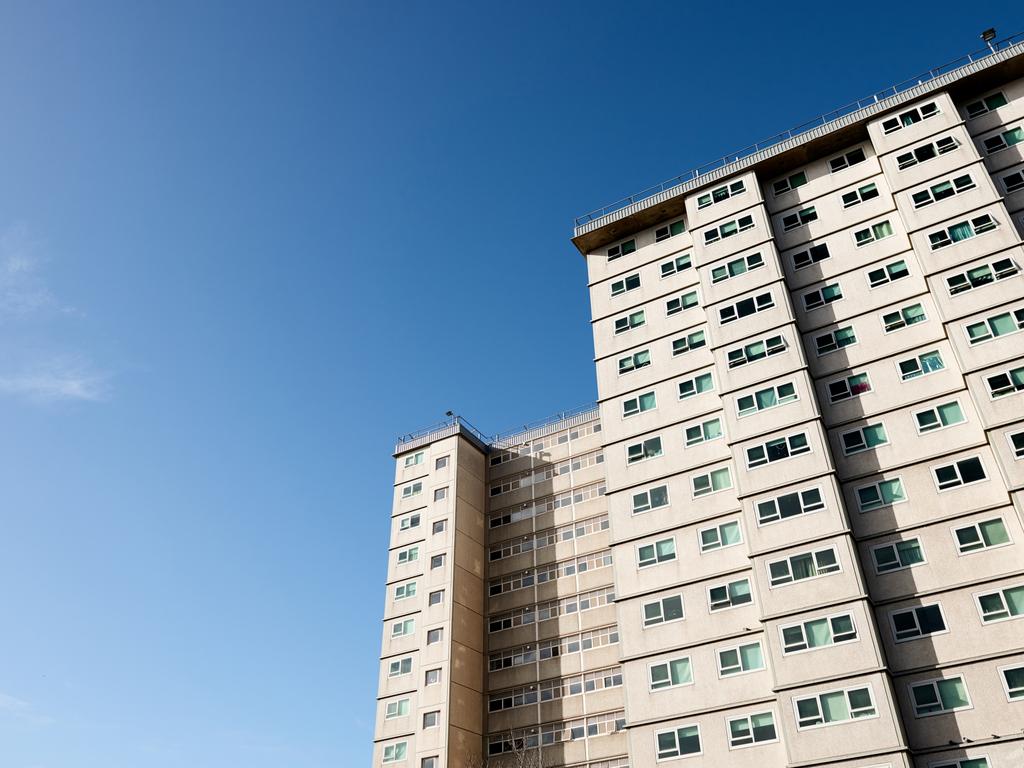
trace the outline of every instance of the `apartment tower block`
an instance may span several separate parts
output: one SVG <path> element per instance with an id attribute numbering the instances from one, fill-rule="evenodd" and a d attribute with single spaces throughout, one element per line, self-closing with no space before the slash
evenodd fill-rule
<path id="1" fill-rule="evenodd" d="M 398 443 L 373 765 L 439 768 L 492 765 L 591 768 L 651 768 L 662 764 L 758 768 L 1020 768 L 1024 761 L 1024 45 L 1012 39 L 708 169 L 577 221 L 573 242 L 587 260 L 599 404 L 503 437 L 487 438 L 459 418 Z"/>

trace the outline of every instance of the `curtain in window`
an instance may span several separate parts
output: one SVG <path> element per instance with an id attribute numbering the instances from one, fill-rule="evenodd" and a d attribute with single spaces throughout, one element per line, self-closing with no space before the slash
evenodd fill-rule
<path id="1" fill-rule="evenodd" d="M 744 580 L 743 581 L 735 582 L 729 585 L 729 592 L 731 600 L 735 603 L 740 602 L 747 602 L 750 597 L 750 585 L 748 581 Z"/>
<path id="2" fill-rule="evenodd" d="M 811 577 L 816 574 L 812 556 L 808 554 L 794 557 L 790 560 L 793 578 L 798 579 Z"/>
<path id="3" fill-rule="evenodd" d="M 903 314 L 905 321 L 908 325 L 920 322 L 926 319 L 925 312 L 921 305 L 914 305 L 914 306 L 903 309 Z"/>
<path id="4" fill-rule="evenodd" d="M 940 355 L 937 353 L 930 353 L 921 356 L 920 360 L 922 371 L 929 372 L 940 370 L 944 368 L 944 365 Z"/>
<path id="5" fill-rule="evenodd" d="M 840 691 L 832 693 L 823 694 L 820 698 L 825 722 L 834 722 L 849 719 L 850 715 L 845 692 Z"/>
<path id="6" fill-rule="evenodd" d="M 827 619 L 808 621 L 804 626 L 809 647 L 813 648 L 828 645 L 831 639 L 831 633 Z"/>
<path id="7" fill-rule="evenodd" d="M 905 495 L 901 484 L 899 480 L 892 480 L 888 481 L 883 481 L 880 485 L 882 499 L 887 503 L 891 503 L 905 500 Z"/>
<path id="8" fill-rule="evenodd" d="M 1007 313 L 990 319 L 989 324 L 995 336 L 998 336 L 1014 332 L 1016 330 L 1016 326 L 1011 315 Z"/>
<path id="9" fill-rule="evenodd" d="M 866 444 L 870 447 L 876 446 L 887 442 L 887 436 L 883 425 L 879 424 L 877 425 L 871 425 L 867 426 L 862 429 L 865 438 Z"/>
<path id="10" fill-rule="evenodd" d="M 655 393 L 648 393 L 640 396 L 639 399 L 639 404 L 640 410 L 649 410 L 655 407 Z"/>
<path id="11" fill-rule="evenodd" d="M 692 677 L 689 659 L 678 659 L 670 662 L 669 665 L 671 669 L 671 681 L 676 684 L 683 683 L 687 683 L 692 681 Z"/>
<path id="12" fill-rule="evenodd" d="M 750 720 L 753 727 L 753 733 L 755 741 L 762 741 L 775 740 L 776 734 L 772 713 L 759 713 L 751 716 Z"/>
<path id="13" fill-rule="evenodd" d="M 742 663 L 742 668 L 745 670 L 759 669 L 763 667 L 762 653 L 759 643 L 740 647 L 740 655 Z"/>
<path id="14" fill-rule="evenodd" d="M 729 523 L 721 526 L 721 538 L 723 546 L 739 543 L 740 539 L 740 531 L 738 523 Z"/>
<path id="15" fill-rule="evenodd" d="M 966 690 L 962 678 L 957 678 L 950 680 L 942 680 L 937 682 L 937 685 L 943 709 L 951 709 L 968 706 L 969 702 L 967 698 Z"/>
<path id="16" fill-rule="evenodd" d="M 759 411 L 773 406 L 777 404 L 777 398 L 775 388 L 764 390 L 756 393 L 755 396 Z"/>
<path id="17" fill-rule="evenodd" d="M 948 232 L 952 241 L 957 242 L 972 237 L 974 232 L 971 226 L 968 222 L 962 222 L 949 228 Z"/>
<path id="18" fill-rule="evenodd" d="M 659 559 L 664 559 L 674 557 L 675 553 L 675 541 L 670 539 L 668 540 L 660 541 L 656 543 L 657 554 Z"/>
<path id="19" fill-rule="evenodd" d="M 991 520 L 983 522 L 979 525 L 984 540 L 988 546 L 995 546 L 1009 542 L 1009 538 L 1006 530 L 1001 520 Z"/>

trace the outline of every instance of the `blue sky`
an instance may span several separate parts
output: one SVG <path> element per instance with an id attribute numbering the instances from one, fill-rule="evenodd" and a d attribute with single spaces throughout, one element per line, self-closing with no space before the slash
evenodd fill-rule
<path id="1" fill-rule="evenodd" d="M 1009 5 L 860 3 L 839 13 L 816 3 L 757 4 L 610 3 L 57 3 L 35 0 L 0 7 L 0 395 L 0 763 L 6 768 L 194 768 L 367 765 L 370 755 L 395 437 L 457 410 L 486 432 L 502 431 L 595 398 L 583 261 L 568 242 L 572 217 L 976 48 L 980 29 L 993 24 L 1006 34 L 1024 30 L 1024 12 Z"/>

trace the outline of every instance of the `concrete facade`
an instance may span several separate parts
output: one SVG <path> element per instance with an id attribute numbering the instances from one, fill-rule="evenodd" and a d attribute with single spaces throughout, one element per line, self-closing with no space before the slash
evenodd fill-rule
<path id="1" fill-rule="evenodd" d="M 1002 768 L 1024 762 L 1024 163 L 1024 53 L 1016 52 L 789 149 L 582 232 L 573 240 L 587 260 L 598 393 L 597 407 L 495 442 L 457 423 L 398 445 L 374 764 L 432 768 L 512 761 L 518 749 L 534 750 L 544 767 L 641 768 L 696 758 L 693 764 L 932 768 Z M 428 669 L 441 673 L 437 687 L 425 684 Z"/>

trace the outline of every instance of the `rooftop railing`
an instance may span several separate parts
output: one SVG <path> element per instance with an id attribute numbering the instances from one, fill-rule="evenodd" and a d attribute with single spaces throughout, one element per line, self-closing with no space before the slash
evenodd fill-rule
<path id="1" fill-rule="evenodd" d="M 584 214 L 575 219 L 575 234 L 580 234 L 579 228 L 602 217 L 653 197 L 718 169 L 805 133 L 811 130 L 825 126 L 842 118 L 942 76 L 956 71 L 1024 41 L 1024 33 L 1018 33 L 996 42 L 991 42 L 990 46 L 964 55 L 954 60 L 838 108 L 762 141 L 755 143 L 648 188 L 640 192 Z"/>
<path id="2" fill-rule="evenodd" d="M 547 418 L 523 425 L 523 427 L 489 437 L 458 415 L 426 428 L 400 436 L 395 445 L 395 454 L 408 451 L 423 445 L 461 433 L 468 433 L 485 447 L 508 447 L 548 432 L 582 423 L 596 417 L 597 407 L 593 402 L 582 406 L 557 413 Z"/>

